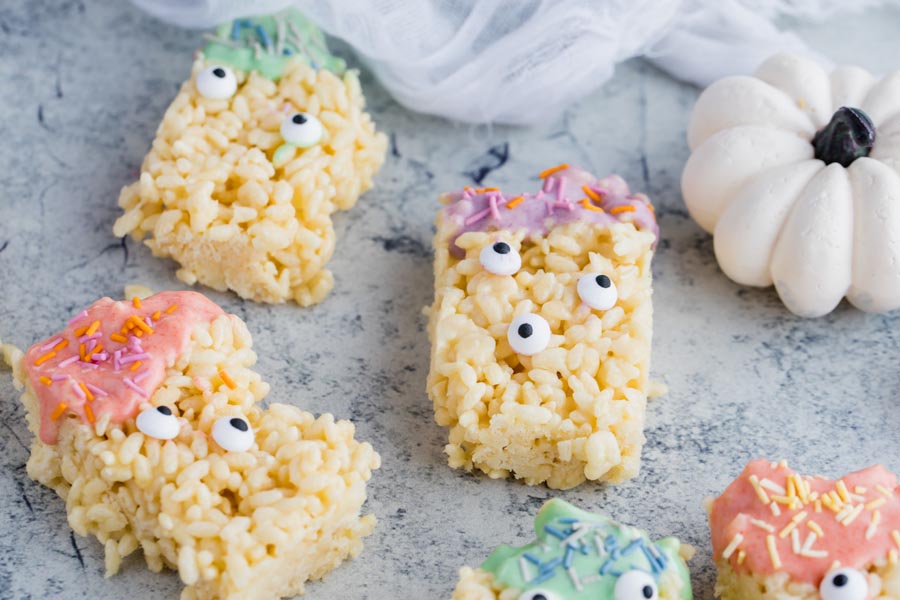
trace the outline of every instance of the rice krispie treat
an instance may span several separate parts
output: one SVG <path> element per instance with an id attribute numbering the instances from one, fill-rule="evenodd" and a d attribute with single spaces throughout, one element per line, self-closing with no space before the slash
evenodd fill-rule
<path id="1" fill-rule="evenodd" d="M 478 569 L 465 567 L 460 570 L 460 580 L 452 596 L 453 600 L 689 600 L 692 596 L 689 572 L 685 561 L 693 554 L 693 549 L 670 537 L 653 542 L 645 531 L 616 523 L 606 516 L 583 511 L 559 499 L 552 499 L 545 503 L 535 519 L 536 540 L 520 548 L 503 545 L 497 548 Z"/>
<path id="2" fill-rule="evenodd" d="M 583 170 L 562 165 L 542 173 L 543 187 L 535 194 L 505 195 L 495 188 L 469 189 L 443 195 L 434 243 L 435 299 L 430 311 L 429 331 L 432 347 L 428 389 L 438 424 L 451 428 L 446 449 L 451 467 L 478 469 L 497 479 L 512 474 L 530 484 L 546 483 L 553 488 L 570 488 L 586 480 L 620 482 L 638 474 L 647 395 L 652 321 L 650 261 L 658 231 L 652 207 L 644 194 L 632 194 L 623 179 L 614 175 L 599 180 Z"/>
<path id="3" fill-rule="evenodd" d="M 155 255 L 172 258 L 181 264 L 177 277 L 190 284 L 197 282 L 221 291 L 231 289 L 246 299 L 274 303 L 292 300 L 304 306 L 322 301 L 334 284 L 331 273 L 324 268 L 336 245 L 331 213 L 351 208 L 362 193 L 372 187 L 372 178 L 385 159 L 386 137 L 376 131 L 367 112 L 356 71 L 344 71 L 344 63 L 328 54 L 321 32 L 297 13 L 289 12 L 273 16 L 239 20 L 223 25 L 194 62 L 192 74 L 166 112 L 151 148 L 143 163 L 139 180 L 122 190 L 118 203 L 125 212 L 114 225 L 114 235 L 144 239 Z"/>
<path id="4" fill-rule="evenodd" d="M 878 464 L 833 481 L 820 476 L 801 476 L 785 464 L 755 459 L 708 507 L 714 559 L 718 570 L 716 594 L 726 600 L 813 600 L 865 600 L 869 598 L 900 599 L 900 568 L 897 561 L 900 548 L 900 489 L 897 477 Z"/>
<path id="5" fill-rule="evenodd" d="M 185 586 L 181 599 L 271 599 L 303 593 L 306 580 L 321 578 L 347 557 L 356 557 L 376 521 L 372 515 L 360 516 L 368 479 L 381 460 L 369 444 L 355 441 L 353 425 L 327 414 L 317 417 L 287 404 L 259 405 L 270 388 L 251 368 L 256 359 L 245 323 L 195 292 L 166 292 L 122 303 L 104 297 L 74 317 L 63 331 L 31 347 L 25 355 L 9 346 L 2 347 L 19 385 L 33 439 L 27 471 L 31 478 L 55 490 L 65 500 L 69 523 L 80 536 L 94 535 L 105 547 L 107 577 L 117 572 L 122 558 L 141 548 L 150 569 L 176 568 Z"/>

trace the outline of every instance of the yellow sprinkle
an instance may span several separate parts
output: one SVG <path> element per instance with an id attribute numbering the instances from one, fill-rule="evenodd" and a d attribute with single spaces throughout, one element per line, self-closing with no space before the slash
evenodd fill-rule
<path id="1" fill-rule="evenodd" d="M 137 370 L 142 365 L 142 361 L 138 360 L 132 364 L 132 365 L 129 370 L 133 372 Z"/>
<path id="2" fill-rule="evenodd" d="M 745 538 L 742 534 L 739 533 L 734 535 L 727 547 L 724 550 L 722 555 L 724 559 L 728 560 Z"/>
<path id="3" fill-rule="evenodd" d="M 863 486 L 857 484 L 854 488 L 854 493 L 857 494 L 864 494 L 867 492 L 867 488 Z"/>
<path id="4" fill-rule="evenodd" d="M 55 345 L 52 349 L 54 351 L 62 349 L 68 346 L 69 342 L 69 340 L 67 339 L 63 339 Z"/>
<path id="5" fill-rule="evenodd" d="M 780 504 L 785 505 L 789 507 L 794 504 L 794 498 L 789 497 L 785 495 L 772 495 L 772 500 Z"/>
<path id="6" fill-rule="evenodd" d="M 745 550 L 741 549 L 738 553 L 737 560 L 737 564 L 739 565 L 743 564 L 744 561 L 746 557 L 746 553 Z"/>
<path id="7" fill-rule="evenodd" d="M 815 512 L 820 513 L 822 509 L 822 499 L 820 498 L 815 500 L 815 502 L 814 506 Z"/>
<path id="8" fill-rule="evenodd" d="M 35 360 L 34 365 L 39 366 L 45 362 L 56 356 L 56 352 L 51 351 Z"/>
<path id="9" fill-rule="evenodd" d="M 877 510 L 873 512 L 871 520 L 869 525 L 866 531 L 865 539 L 870 540 L 874 536 L 881 519 L 881 512 Z"/>
<path id="10" fill-rule="evenodd" d="M 753 487 L 758 497 L 762 503 L 768 505 L 771 501 L 765 490 L 762 488 L 758 479 L 754 474 L 749 477 L 749 481 Z"/>
<path id="11" fill-rule="evenodd" d="M 127 338 L 118 333 L 114 333 L 110 335 L 110 339 L 117 342 L 122 343 L 127 343 Z"/>
<path id="12" fill-rule="evenodd" d="M 765 478 L 760 481 L 760 485 L 765 488 L 779 495 L 784 496 L 787 494 L 785 488 L 772 481 L 767 478 Z"/>
<path id="13" fill-rule="evenodd" d="M 864 507 L 860 504 L 855 506 L 852 510 L 844 519 L 842 525 L 846 526 L 850 525 L 862 512 Z"/>
<path id="14" fill-rule="evenodd" d="M 891 549 L 888 555 L 890 564 L 895 565 L 897 564 L 898 560 L 898 555 L 896 550 L 895 549 Z"/>
<path id="15" fill-rule="evenodd" d="M 876 487 L 877 491 L 883 495 L 884 496 L 889 498 L 893 496 L 893 492 L 883 486 L 884 485 L 879 484 Z"/>
<path id="16" fill-rule="evenodd" d="M 770 509 L 774 516 L 780 516 L 781 512 L 781 511 L 777 503 L 773 502 L 769 504 Z"/>
<path id="17" fill-rule="evenodd" d="M 166 309 L 165 312 L 166 314 L 170 314 L 177 310 L 179 305 L 175 304 Z"/>
<path id="18" fill-rule="evenodd" d="M 514 209 L 524 201 L 524 196 L 521 195 L 514 198 L 507 202 L 506 207 L 508 209 Z"/>
<path id="19" fill-rule="evenodd" d="M 581 189 L 590 199 L 596 202 L 600 202 L 601 198 L 599 194 L 595 191 L 586 185 L 583 185 Z"/>
<path id="20" fill-rule="evenodd" d="M 797 495 L 796 490 L 795 482 L 792 476 L 787 479 L 786 494 L 787 498 L 792 498 Z"/>
<path id="21" fill-rule="evenodd" d="M 767 535 L 766 542 L 767 547 L 773 568 L 777 570 L 781 568 L 782 564 L 777 550 L 775 536 L 770 534 L 771 535 Z"/>
<path id="22" fill-rule="evenodd" d="M 783 539 L 787 537 L 797 526 L 797 522 L 791 520 L 779 533 L 779 538 Z"/>
<path id="23" fill-rule="evenodd" d="M 88 328 L 85 333 L 85 335 L 90 336 L 94 335 L 99 328 L 100 326 L 100 322 L 99 320 L 95 320 Z"/>
<path id="24" fill-rule="evenodd" d="M 90 405 L 89 404 L 85 404 L 84 406 L 84 410 L 89 423 L 94 423 L 95 421 L 94 415 Z"/>
<path id="25" fill-rule="evenodd" d="M 840 497 L 843 502 L 849 502 L 849 493 L 843 480 L 838 480 L 836 484 L 836 489 Z"/>
<path id="26" fill-rule="evenodd" d="M 809 514 L 805 511 L 801 511 L 792 517 L 791 521 L 800 524 L 808 515 Z"/>
<path id="27" fill-rule="evenodd" d="M 805 523 L 809 529 L 814 532 L 820 537 L 824 537 L 824 533 L 820 526 L 814 521 L 810 520 Z"/>
<path id="28" fill-rule="evenodd" d="M 894 542 L 897 546 L 899 549 L 900 547 L 900 531 L 896 530 L 891 531 L 891 536 Z"/>
<path id="29" fill-rule="evenodd" d="M 612 214 L 616 214 L 624 212 L 633 212 L 637 209 L 633 206 L 629 205 L 624 205 L 622 206 L 618 206 L 613 208 L 608 211 Z"/>
<path id="30" fill-rule="evenodd" d="M 39 377 L 39 381 L 47 386 L 51 386 L 52 385 L 52 381 L 49 377 L 43 376 Z"/>
<path id="31" fill-rule="evenodd" d="M 539 178 L 543 179 L 559 171 L 564 170 L 568 168 L 568 164 L 564 163 L 551 168 L 547 169 L 539 174 Z"/>
<path id="32" fill-rule="evenodd" d="M 873 510 L 882 506 L 886 503 L 886 498 L 876 498 L 865 505 L 866 510 Z"/>
<path id="33" fill-rule="evenodd" d="M 92 402 L 94 400 L 94 396 L 93 395 L 90 391 L 83 383 L 79 382 L 78 385 L 80 388 L 85 394 L 88 402 Z"/>
<path id="34" fill-rule="evenodd" d="M 141 300 L 138 296 L 134 296 L 132 299 L 133 306 L 138 309 L 142 308 L 142 304 Z"/>
<path id="35" fill-rule="evenodd" d="M 218 374 L 222 380 L 230 389 L 234 389 L 237 387 L 236 384 L 226 371 L 220 370 Z"/>
<path id="36" fill-rule="evenodd" d="M 59 403 L 58 405 L 51 415 L 51 419 L 55 421 L 63 414 L 67 407 L 66 403 Z"/>
<path id="37" fill-rule="evenodd" d="M 778 467 L 782 468 L 786 468 L 788 467 L 788 463 L 786 459 L 781 459 L 778 463 Z"/>
<path id="38" fill-rule="evenodd" d="M 771 533 L 775 531 L 774 526 L 764 521 L 757 519 L 751 519 L 751 524 L 757 527 L 765 530 Z"/>

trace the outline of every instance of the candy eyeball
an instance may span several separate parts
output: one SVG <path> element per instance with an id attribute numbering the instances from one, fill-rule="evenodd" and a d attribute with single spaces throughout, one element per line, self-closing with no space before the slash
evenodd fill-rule
<path id="1" fill-rule="evenodd" d="M 243 452 L 249 449 L 254 443 L 254 434 L 248 422 L 243 417 L 221 417 L 214 424 L 212 430 L 212 436 L 216 443 L 222 448 L 227 451 L 234 452 Z"/>
<path id="2" fill-rule="evenodd" d="M 614 590 L 614 594 L 615 600 L 656 600 L 658 597 L 658 588 L 656 583 L 652 576 L 644 571 L 636 570 L 632 570 L 624 573 L 617 579 Z"/>
<path id="3" fill-rule="evenodd" d="M 617 289 L 615 285 L 607 275 L 595 273 L 591 273 L 583 276 L 579 280 L 577 286 L 577 291 L 579 296 L 584 303 L 590 307 L 597 310 L 608 310 L 614 306 L 618 299 Z"/>
<path id="4" fill-rule="evenodd" d="M 518 596 L 517 600 L 557 600 L 557 595 L 553 592 L 547 589 L 537 588 L 538 589 L 527 590 Z"/>
<path id="5" fill-rule="evenodd" d="M 520 270 L 522 263 L 519 253 L 512 248 L 507 242 L 499 241 L 483 248 L 479 256 L 480 263 L 485 270 L 493 274 L 500 275 L 512 275 Z"/>
<path id="6" fill-rule="evenodd" d="M 227 67 L 217 65 L 213 65 L 204 69 L 197 74 L 196 79 L 196 86 L 199 93 L 206 98 L 217 100 L 226 99 L 232 97 L 237 89 L 237 79 L 233 71 Z"/>
<path id="7" fill-rule="evenodd" d="M 180 430 L 180 425 L 169 406 L 162 405 L 157 407 L 148 408 L 139 413 L 136 419 L 136 425 L 139 431 L 149 437 L 161 440 L 167 440 L 174 439 L 178 434 Z"/>
<path id="8" fill-rule="evenodd" d="M 288 143 L 301 148 L 307 148 L 316 144 L 322 139 L 324 131 L 322 123 L 314 116 L 307 113 L 297 112 L 286 117 L 282 122 L 280 130 L 283 138 Z"/>
<path id="9" fill-rule="evenodd" d="M 513 319 L 508 328 L 507 338 L 512 349 L 517 353 L 526 356 L 531 356 L 539 353 L 547 347 L 550 341 L 551 333 L 549 325 L 543 317 L 535 314 L 526 314 Z"/>
<path id="10" fill-rule="evenodd" d="M 823 600 L 865 600 L 870 592 L 866 575 L 860 571 L 852 568 L 841 568 L 830 571 L 826 574 L 819 587 L 820 595 Z"/>

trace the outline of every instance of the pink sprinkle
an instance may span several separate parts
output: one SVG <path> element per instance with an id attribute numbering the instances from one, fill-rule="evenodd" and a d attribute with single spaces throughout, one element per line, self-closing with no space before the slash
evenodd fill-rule
<path id="1" fill-rule="evenodd" d="M 557 201 L 559 201 L 563 200 L 563 193 L 564 189 L 561 181 L 557 184 L 556 191 L 556 197 Z"/>
<path id="2" fill-rule="evenodd" d="M 47 351 L 53 348 L 57 344 L 62 341 L 63 337 L 56 337 L 44 345 L 40 347 L 40 351 Z"/>
<path id="3" fill-rule="evenodd" d="M 462 198 L 465 199 L 469 198 L 473 196 L 472 190 L 469 188 L 464 188 L 462 194 Z"/>
<path id="4" fill-rule="evenodd" d="M 133 350 L 142 350 L 141 344 L 141 340 L 137 337 L 130 333 L 128 340 L 129 340 L 128 347 Z"/>
<path id="5" fill-rule="evenodd" d="M 70 379 L 70 376 L 65 374 L 55 374 L 49 377 L 53 381 L 58 381 L 68 379 Z"/>
<path id="6" fill-rule="evenodd" d="M 132 354 L 120 359 L 120 365 L 129 364 L 141 360 L 145 359 L 150 357 L 150 353 L 143 352 L 142 353 Z"/>
<path id="7" fill-rule="evenodd" d="M 114 367 L 116 371 L 120 370 L 121 362 L 120 363 L 121 354 L 122 350 L 116 350 L 113 355 Z"/>
<path id="8" fill-rule="evenodd" d="M 86 353 L 90 352 L 97 346 L 98 342 L 96 339 L 91 339 L 93 340 L 90 340 L 88 345 L 86 348 Z"/>
<path id="9" fill-rule="evenodd" d="M 489 204 L 489 208 L 491 215 L 494 219 L 500 221 L 501 217 L 497 204 L 497 194 L 492 193 L 488 197 Z"/>
<path id="10" fill-rule="evenodd" d="M 150 375 L 150 369 L 143 369 L 137 374 L 133 378 L 133 382 L 140 383 Z"/>
<path id="11" fill-rule="evenodd" d="M 89 369 L 95 370 L 100 367 L 99 366 L 99 365 L 94 363 L 88 362 L 81 362 L 80 365 L 86 368 L 91 368 Z"/>
<path id="12" fill-rule="evenodd" d="M 490 208 L 487 208 L 469 217 L 465 221 L 466 226 L 474 224 L 483 219 L 491 212 Z"/>
<path id="13" fill-rule="evenodd" d="M 60 368 L 64 368 L 79 360 L 79 356 L 74 355 L 64 360 L 59 362 L 57 366 Z"/>
<path id="14" fill-rule="evenodd" d="M 90 384 L 86 384 L 86 386 L 91 392 L 97 396 L 103 397 L 108 396 L 108 393 L 102 389 L 94 385 Z"/>
<path id="15" fill-rule="evenodd" d="M 86 396 L 84 392 L 77 383 L 73 380 L 72 383 L 72 387 L 76 394 L 82 401 L 86 401 Z"/>
<path id="16" fill-rule="evenodd" d="M 564 199 L 554 203 L 554 208 L 565 208 L 570 211 L 574 209 L 573 205 L 568 199 Z"/>
<path id="17" fill-rule="evenodd" d="M 541 192 L 548 192 L 552 191 L 557 184 L 557 179 L 552 177 L 547 177 L 544 181 Z"/>
<path id="18" fill-rule="evenodd" d="M 83 310 L 74 317 L 69 321 L 69 325 L 73 324 L 79 320 L 88 316 L 88 314 L 87 310 Z"/>
<path id="19" fill-rule="evenodd" d="M 147 392 L 141 388 L 131 379 L 126 377 L 127 378 L 122 379 L 126 386 L 127 386 L 136 392 L 144 398 L 148 397 Z"/>
<path id="20" fill-rule="evenodd" d="M 547 216 L 551 216 L 554 214 L 553 205 L 550 201 L 546 201 L 545 203 Z"/>
<path id="21" fill-rule="evenodd" d="M 85 343 L 99 339 L 102 335 L 101 333 L 95 333 L 94 335 L 90 336 L 84 335 L 86 336 L 81 336 L 78 340 L 79 343 Z"/>
<path id="22" fill-rule="evenodd" d="M 109 355 L 106 351 L 102 352 L 96 353 L 92 355 L 91 360 L 93 362 L 103 362 L 108 361 Z"/>

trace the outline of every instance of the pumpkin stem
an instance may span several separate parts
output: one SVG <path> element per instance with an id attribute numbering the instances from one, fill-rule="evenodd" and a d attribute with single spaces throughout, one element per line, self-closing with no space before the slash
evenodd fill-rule
<path id="1" fill-rule="evenodd" d="M 875 128 L 870 118 L 862 110 L 855 108 L 841 107 L 835 112 L 827 126 L 816 134 L 813 140 L 816 158 L 822 160 L 827 164 L 838 163 L 847 168 L 856 159 L 864 156 L 868 156 L 875 142 Z"/>

